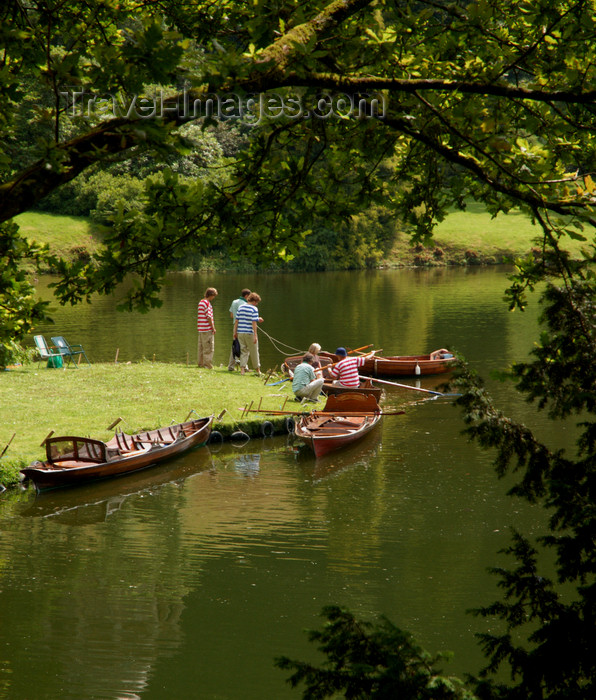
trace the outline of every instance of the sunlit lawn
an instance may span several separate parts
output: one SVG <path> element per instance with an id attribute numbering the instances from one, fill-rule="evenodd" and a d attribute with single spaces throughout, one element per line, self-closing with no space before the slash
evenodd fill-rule
<path id="1" fill-rule="evenodd" d="M 97 250 L 102 239 L 102 228 L 85 217 L 65 216 L 40 212 L 25 212 L 14 219 L 19 226 L 20 233 L 30 240 L 35 240 L 39 243 L 48 243 L 55 254 L 67 256 L 74 248 L 84 247 L 89 253 L 93 253 Z"/>
<path id="2" fill-rule="evenodd" d="M 465 212 L 455 211 L 448 215 L 436 228 L 434 237 L 437 245 L 448 245 L 459 248 L 480 251 L 487 255 L 497 255 L 508 253 L 515 255 L 523 255 L 538 245 L 534 239 L 541 237 L 542 231 L 538 225 L 534 225 L 528 216 L 518 211 L 514 211 L 491 218 L 482 205 L 474 202 L 469 204 Z M 577 255 L 585 243 L 568 239 L 563 244 L 564 248 Z"/>
<path id="3" fill-rule="evenodd" d="M 472 251 L 485 260 L 491 260 L 496 263 L 504 262 L 506 258 L 513 258 L 527 255 L 534 248 L 539 248 L 542 231 L 538 225 L 534 225 L 529 217 L 522 213 L 514 210 L 507 214 L 500 214 L 493 219 L 486 211 L 483 205 L 471 201 L 465 211 L 453 211 L 435 227 L 433 236 L 434 246 L 443 250 L 446 254 L 444 259 L 452 262 L 463 262 L 466 251 Z M 413 254 L 409 236 L 403 234 L 395 246 L 392 256 L 397 259 L 402 256 L 405 261 L 411 263 Z M 567 238 L 561 240 L 561 247 L 570 251 L 574 257 L 580 257 L 580 251 L 590 243 L 595 243 L 596 239 L 592 237 L 587 243 Z M 432 252 L 433 248 L 429 246 L 427 251 Z"/>
<path id="4" fill-rule="evenodd" d="M 258 377 L 251 373 L 241 377 L 239 372 L 231 373 L 225 368 L 210 371 L 187 365 L 144 362 L 137 364 L 95 364 L 78 368 L 51 369 L 33 364 L 0 373 L 0 453 L 15 434 L 3 460 L 4 468 L 24 465 L 45 456 L 41 444 L 50 431 L 64 435 L 72 434 L 108 439 L 113 433 L 106 428 L 118 417 L 125 419 L 119 425 L 126 433 L 168 425 L 185 420 L 191 411 L 193 417 L 213 414 L 217 416 L 226 408 L 226 413 L 218 424 L 218 429 L 228 434 L 238 427 L 238 421 L 252 420 L 260 424 L 268 418 L 255 412 L 242 419 L 242 409 L 252 402 L 254 408 L 280 409 L 293 395 L 288 382 L 275 386 L 264 385 L 264 376 Z M 299 411 L 299 404 L 291 400 L 285 410 Z"/>

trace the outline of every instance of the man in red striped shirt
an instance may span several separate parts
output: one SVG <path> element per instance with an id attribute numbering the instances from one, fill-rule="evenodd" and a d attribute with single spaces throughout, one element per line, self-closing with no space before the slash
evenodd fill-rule
<path id="1" fill-rule="evenodd" d="M 198 304 L 197 326 L 198 330 L 198 346 L 197 363 L 199 367 L 204 367 L 209 369 L 213 369 L 214 340 L 216 331 L 214 323 L 213 310 L 211 302 L 218 294 L 216 289 L 211 287 L 206 289 L 204 297 Z"/>
<path id="2" fill-rule="evenodd" d="M 346 348 L 340 347 L 336 349 L 335 354 L 342 359 L 328 370 L 332 376 L 337 378 L 334 384 L 344 387 L 354 388 L 359 386 L 360 381 L 358 373 L 358 368 L 363 366 L 366 358 L 373 353 L 356 357 L 347 357 Z"/>

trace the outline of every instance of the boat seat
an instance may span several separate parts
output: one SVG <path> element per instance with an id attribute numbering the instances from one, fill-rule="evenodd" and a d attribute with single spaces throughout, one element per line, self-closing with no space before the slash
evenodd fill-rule
<path id="1" fill-rule="evenodd" d="M 78 467 L 81 467 L 83 463 L 81 461 L 73 460 L 62 460 L 58 461 L 51 465 L 51 469 L 66 469 Z"/>
<path id="2" fill-rule="evenodd" d="M 329 425 L 310 427 L 308 429 L 309 431 L 324 432 L 330 431 L 334 431 L 338 430 L 343 432 L 347 432 L 351 430 L 351 428 L 344 426 L 333 424 Z"/>
<path id="3" fill-rule="evenodd" d="M 131 451 L 135 446 L 127 441 L 127 436 L 123 433 L 116 432 L 115 436 L 118 447 L 119 450 L 125 452 Z"/>
<path id="4" fill-rule="evenodd" d="M 341 420 L 340 422 L 336 422 L 328 418 L 326 418 L 319 422 L 314 422 L 307 425 L 309 430 L 317 430 L 329 428 L 345 428 L 356 429 L 361 427 L 365 421 L 361 421 Z"/>
<path id="5" fill-rule="evenodd" d="M 121 452 L 121 457 L 128 457 L 140 454 L 148 451 L 152 446 L 148 444 L 142 444 L 135 448 L 125 452 Z"/>
<path id="6" fill-rule="evenodd" d="M 322 434 L 327 436 L 338 435 L 343 435 L 350 434 L 350 431 L 348 429 L 329 427 L 325 428 L 316 430 L 317 434 L 321 435 Z"/>

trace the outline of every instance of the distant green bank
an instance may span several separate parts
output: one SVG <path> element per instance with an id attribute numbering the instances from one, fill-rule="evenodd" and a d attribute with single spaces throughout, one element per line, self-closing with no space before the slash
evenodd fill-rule
<path id="1" fill-rule="evenodd" d="M 539 246 L 536 240 L 540 235 L 540 229 L 532 223 L 526 215 L 516 211 L 492 219 L 480 204 L 471 203 L 465 212 L 454 212 L 436 227 L 433 246 L 411 245 L 407 234 L 399 234 L 391 252 L 381 264 L 386 267 L 491 264 L 500 264 L 512 258 L 525 255 L 533 248 Z M 105 229 L 85 218 L 35 212 L 26 212 L 15 219 L 27 238 L 49 244 L 54 251 L 68 259 L 74 259 L 95 253 L 100 246 Z M 580 241 L 570 241 L 563 245 L 576 256 L 585 244 Z M 223 262 L 204 259 L 201 264 L 203 269 L 220 268 Z"/>
<path id="2" fill-rule="evenodd" d="M 465 211 L 455 211 L 436 227 L 434 233 L 434 246 L 411 246 L 405 238 L 397 243 L 388 262 L 392 264 L 411 264 L 415 266 L 500 264 L 508 262 L 512 259 L 525 256 L 533 249 L 540 248 L 541 228 L 531 222 L 529 217 L 519 211 L 515 211 L 492 218 L 486 211 L 483 205 L 478 203 L 470 203 Z M 575 257 L 579 257 L 581 249 L 586 246 L 585 242 L 570 239 L 561 242 L 562 248 L 566 249 Z"/>
<path id="3" fill-rule="evenodd" d="M 225 437 L 238 430 L 261 438 L 264 421 L 273 422 L 277 432 L 285 431 L 285 416 L 275 417 L 244 410 L 257 408 L 299 412 L 304 409 L 294 400 L 290 382 L 275 384 L 280 378 L 265 375 L 230 373 L 226 367 L 207 370 L 188 365 L 143 362 L 136 364 L 99 363 L 78 368 L 51 369 L 42 364 L 29 364 L 0 373 L 0 454 L 8 447 L 0 461 L 0 483 L 7 487 L 19 482 L 19 469 L 37 459 L 44 459 L 45 453 L 41 444 L 52 430 L 58 435 L 83 435 L 105 440 L 114 434 L 107 427 L 118 418 L 123 418 L 118 427 L 128 433 L 169 425 L 191 417 L 215 415 L 217 419 L 213 427 Z"/>

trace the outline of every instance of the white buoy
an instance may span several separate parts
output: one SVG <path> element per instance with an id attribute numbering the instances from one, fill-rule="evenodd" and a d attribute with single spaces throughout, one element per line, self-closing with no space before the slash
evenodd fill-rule
<path id="1" fill-rule="evenodd" d="M 417 362 L 415 369 L 415 373 L 417 376 L 421 374 L 421 372 L 419 364 Z"/>

